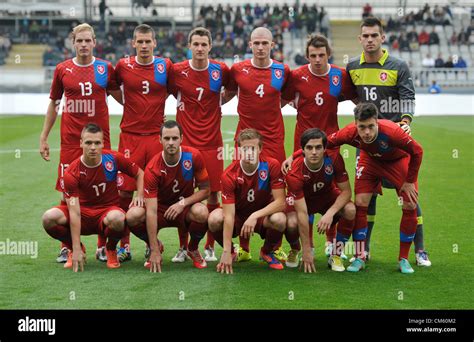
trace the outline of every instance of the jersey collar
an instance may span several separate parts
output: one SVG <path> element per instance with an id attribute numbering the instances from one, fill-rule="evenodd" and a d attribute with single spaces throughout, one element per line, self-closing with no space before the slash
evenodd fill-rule
<path id="1" fill-rule="evenodd" d="M 76 57 L 73 58 L 72 61 L 76 66 L 81 67 L 88 67 L 94 64 L 96 59 L 95 59 L 94 55 L 91 62 L 92 63 L 90 63 L 86 65 L 79 64 L 76 59 Z"/>
<path id="2" fill-rule="evenodd" d="M 273 64 L 273 60 L 271 58 L 270 61 L 269 65 L 268 65 L 264 67 L 260 67 L 256 65 L 255 66 L 254 60 L 255 59 L 251 58 L 251 65 L 256 68 L 259 69 L 266 69 L 270 68 Z"/>
<path id="3" fill-rule="evenodd" d="M 204 71 L 208 69 L 210 63 L 208 58 L 207 62 L 207 66 L 205 68 L 201 69 L 195 68 L 192 64 L 192 60 L 190 58 L 189 62 L 189 65 L 192 70 L 197 71 Z"/>
<path id="4" fill-rule="evenodd" d="M 164 152 L 162 152 L 162 157 L 164 162 L 167 167 L 175 167 L 180 163 L 182 156 L 182 150 L 180 146 L 180 156 L 176 164 L 172 165 L 169 165 L 166 161 L 164 154 Z"/>
<path id="5" fill-rule="evenodd" d="M 324 164 L 324 159 L 323 161 L 320 168 L 316 170 L 310 168 L 306 162 L 306 158 L 304 158 L 304 163 L 306 167 L 310 172 L 314 173 L 318 172 L 323 168 Z"/>
<path id="6" fill-rule="evenodd" d="M 80 160 L 82 164 L 86 167 L 91 169 L 99 167 L 102 163 L 102 157 L 101 155 L 101 159 L 100 161 L 97 165 L 91 166 L 87 165 L 84 161 L 83 157 L 85 156 L 81 155 Z"/>
<path id="7" fill-rule="evenodd" d="M 253 176 L 257 171 L 259 167 L 260 163 L 260 161 L 259 161 L 255 170 L 251 173 L 247 173 L 244 169 L 242 165 L 242 160 L 240 160 L 240 166 L 243 173 L 247 176 Z"/>
<path id="8" fill-rule="evenodd" d="M 135 57 L 135 62 L 139 65 L 144 66 L 148 66 L 154 63 L 155 57 L 156 56 L 153 56 L 152 61 L 148 63 L 140 63 L 138 60 L 138 56 Z"/>
<path id="9" fill-rule="evenodd" d="M 382 49 L 383 53 L 384 52 L 382 56 L 378 61 L 378 63 L 382 66 L 383 66 L 387 59 L 389 55 L 388 52 L 388 50 Z M 363 51 L 360 58 L 360 64 L 366 63 L 365 59 L 365 55 Z"/>
<path id="10" fill-rule="evenodd" d="M 317 77 L 323 77 L 329 74 L 329 73 L 331 69 L 331 64 L 328 63 L 328 69 L 326 73 L 322 74 L 317 74 L 313 72 L 311 68 L 311 64 L 309 63 L 308 65 L 308 69 L 312 75 L 316 76 Z"/>

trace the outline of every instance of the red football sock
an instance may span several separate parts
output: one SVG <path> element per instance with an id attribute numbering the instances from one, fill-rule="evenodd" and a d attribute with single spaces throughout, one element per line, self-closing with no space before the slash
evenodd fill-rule
<path id="1" fill-rule="evenodd" d="M 61 241 L 61 246 L 67 247 L 68 249 L 72 250 L 72 243 L 70 230 L 69 226 L 59 225 L 57 225 L 52 227 L 45 229 L 48 234 L 49 235 L 53 238 L 58 240 Z"/>
<path id="2" fill-rule="evenodd" d="M 107 238 L 106 247 L 107 250 L 115 250 L 118 243 L 123 236 L 124 232 L 125 231 L 118 231 L 114 230 L 109 227 L 106 227 L 104 231 L 104 236 Z"/>
<path id="3" fill-rule="evenodd" d="M 134 227 L 128 227 L 128 224 L 127 226 L 132 233 L 136 236 L 142 240 L 146 242 L 147 246 L 149 243 L 148 235 L 145 222 L 140 224 Z"/>
<path id="4" fill-rule="evenodd" d="M 301 246 L 299 238 L 299 234 L 298 229 L 290 230 L 287 229 L 284 234 L 286 239 L 289 244 L 291 249 L 298 250 L 298 251 L 301 250 Z"/>
<path id="5" fill-rule="evenodd" d="M 106 237 L 102 236 L 104 235 L 98 234 L 97 245 L 98 248 L 104 247 L 106 244 Z"/>
<path id="6" fill-rule="evenodd" d="M 274 229 L 268 228 L 265 235 L 265 241 L 262 250 L 265 254 L 268 254 L 277 249 L 279 244 L 281 241 L 283 237 L 283 233 L 278 231 Z"/>
<path id="7" fill-rule="evenodd" d="M 402 216 L 400 226 L 400 245 L 399 260 L 403 258 L 408 259 L 410 248 L 413 241 L 417 226 L 417 209 L 412 210 L 404 209 L 402 211 Z"/>
<path id="8" fill-rule="evenodd" d="M 241 248 L 247 252 L 251 251 L 250 250 L 249 244 L 250 240 L 251 239 L 245 238 L 239 235 L 239 244 Z"/>
<path id="9" fill-rule="evenodd" d="M 208 230 L 207 223 L 199 223 L 192 221 L 189 225 L 189 230 L 190 240 L 188 246 L 188 250 L 193 251 L 197 250 L 199 245 L 200 240 L 203 238 L 207 231 Z"/>
<path id="10" fill-rule="evenodd" d="M 326 232 L 326 240 L 327 242 L 334 243 L 334 242 L 336 235 L 336 231 L 337 233 L 336 227 L 337 223 L 333 223 L 330 227 Z"/>
<path id="11" fill-rule="evenodd" d="M 211 233 L 209 230 L 208 235 L 212 234 L 212 235 L 215 240 L 222 248 L 223 246 L 223 229 L 216 232 L 213 232 Z"/>
<path id="12" fill-rule="evenodd" d="M 188 239 L 189 235 L 187 230 L 184 228 L 182 228 L 178 227 L 178 232 L 180 247 L 186 250 L 188 247 Z"/>
<path id="13" fill-rule="evenodd" d="M 342 217 L 341 217 L 338 222 L 336 232 L 337 232 L 336 237 L 336 244 L 333 249 L 333 253 L 334 255 L 338 255 L 340 256 L 344 250 L 344 246 L 345 244 L 349 239 L 352 233 L 354 226 L 355 220 L 348 220 Z"/>
<path id="14" fill-rule="evenodd" d="M 205 245 L 205 249 L 210 248 L 214 249 L 215 241 L 214 236 L 208 231 Z M 220 204 L 219 203 L 213 204 L 209 204 L 208 202 L 207 206 L 209 213 L 218 208 L 220 208 Z"/>
<path id="15" fill-rule="evenodd" d="M 119 199 L 119 207 L 126 212 L 128 211 L 131 201 L 132 203 L 133 197 L 124 197 L 120 196 Z M 126 244 L 130 246 L 130 231 L 126 226 L 125 228 L 125 234 L 123 238 L 122 238 L 120 242 L 120 246 L 121 248 L 125 248 Z"/>
<path id="16" fill-rule="evenodd" d="M 127 225 L 125 225 L 124 230 L 124 235 L 120 241 L 120 246 L 121 248 L 125 248 L 127 244 L 130 248 L 130 231 Z"/>
<path id="17" fill-rule="evenodd" d="M 355 246 L 356 252 L 356 256 L 361 259 L 365 260 L 365 245 L 367 234 L 368 229 L 367 216 L 368 207 L 356 206 L 356 215 L 353 233 L 353 239 Z"/>
<path id="18" fill-rule="evenodd" d="M 355 220 L 356 219 L 350 220 L 348 220 L 342 217 L 341 217 L 338 222 L 337 227 L 337 233 L 341 233 L 342 235 L 350 237 L 354 228 Z"/>

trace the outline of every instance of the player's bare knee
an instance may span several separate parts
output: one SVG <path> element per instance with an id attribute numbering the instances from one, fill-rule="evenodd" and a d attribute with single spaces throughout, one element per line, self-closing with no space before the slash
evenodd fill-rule
<path id="1" fill-rule="evenodd" d="M 216 209 L 209 214 L 208 221 L 208 226 L 210 231 L 213 232 L 217 232 L 223 229 L 223 222 L 224 220 L 223 213 L 222 209 L 218 208 L 220 209 Z"/>
<path id="2" fill-rule="evenodd" d="M 56 208 L 51 208 L 44 213 L 42 217 L 42 223 L 44 228 L 47 229 L 51 228 L 59 224 L 65 224 L 66 222 L 66 218 L 63 212 L 60 210 Z"/>
<path id="3" fill-rule="evenodd" d="M 113 210 L 108 213 L 106 217 L 105 224 L 112 229 L 116 231 L 121 231 L 124 229 L 125 219 L 125 214 L 121 211 L 117 210 Z"/>
<path id="4" fill-rule="evenodd" d="M 353 202 L 350 202 L 346 204 L 343 209 L 343 217 L 347 220 L 351 220 L 355 219 L 356 213 L 356 208 Z"/>
<path id="5" fill-rule="evenodd" d="M 272 214 L 269 218 L 270 222 L 273 228 L 279 231 L 280 232 L 284 232 L 286 228 L 286 216 L 284 213 L 280 212 Z"/>
<path id="6" fill-rule="evenodd" d="M 127 224 L 131 227 L 135 227 L 139 225 L 140 224 L 145 222 L 145 208 L 137 207 L 131 207 L 127 212 L 126 216 L 126 220 Z"/>
<path id="7" fill-rule="evenodd" d="M 194 222 L 201 223 L 206 223 L 208 219 L 209 214 L 208 210 L 206 206 L 200 203 L 197 203 L 192 206 L 190 211 L 191 211 L 192 218 Z"/>

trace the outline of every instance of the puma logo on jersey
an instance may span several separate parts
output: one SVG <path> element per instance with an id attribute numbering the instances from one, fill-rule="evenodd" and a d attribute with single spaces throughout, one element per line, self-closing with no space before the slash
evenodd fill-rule
<path id="1" fill-rule="evenodd" d="M 226 195 L 223 193 L 221 193 L 221 197 L 227 200 L 227 195 Z"/>
<path id="2" fill-rule="evenodd" d="M 87 176 L 87 173 L 84 171 L 80 171 L 80 175 L 81 174 L 85 176 Z"/>
<path id="3" fill-rule="evenodd" d="M 182 71 L 181 74 L 184 74 L 187 78 L 188 76 L 188 72 L 184 71 Z"/>
<path id="4" fill-rule="evenodd" d="M 301 79 L 303 79 L 307 82 L 309 82 L 308 77 L 309 76 L 302 76 Z"/>
<path id="5" fill-rule="evenodd" d="M 160 170 L 160 172 L 165 173 L 163 174 L 167 175 L 167 171 L 165 170 Z"/>
<path id="6" fill-rule="evenodd" d="M 247 68 L 243 68 L 242 71 L 247 72 L 245 73 L 249 74 L 249 70 Z"/>
<path id="7" fill-rule="evenodd" d="M 144 189 L 144 190 L 148 195 L 150 193 L 148 189 Z"/>
<path id="8" fill-rule="evenodd" d="M 71 74 L 73 72 L 73 68 L 66 68 L 66 71 L 69 71 Z"/>
<path id="9" fill-rule="evenodd" d="M 132 69 L 134 69 L 134 66 L 132 64 L 128 64 L 126 65 Z"/>

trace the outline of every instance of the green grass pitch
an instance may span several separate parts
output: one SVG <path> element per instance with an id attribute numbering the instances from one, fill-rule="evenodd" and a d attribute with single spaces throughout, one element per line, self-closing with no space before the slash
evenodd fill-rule
<path id="1" fill-rule="evenodd" d="M 105 264 L 94 260 L 96 236 L 82 238 L 88 250 L 88 262 L 83 273 L 75 274 L 54 261 L 60 245 L 45 233 L 40 222 L 42 213 L 59 202 L 59 195 L 54 189 L 59 152 L 59 121 L 48 140 L 54 150 L 51 163 L 44 162 L 37 151 L 43 116 L 1 116 L 0 124 L 0 241 L 38 241 L 38 256 L 35 260 L 26 255 L 0 255 L 0 309 L 274 309 L 474 309 L 474 297 L 472 292 L 474 241 L 472 230 L 474 178 L 474 117 L 418 117 L 413 124 L 413 136 L 423 145 L 425 152 L 419 179 L 420 202 L 423 209 L 425 229 L 425 244 L 434 266 L 428 268 L 415 267 L 414 275 L 402 275 L 397 270 L 400 211 L 394 190 L 385 190 L 385 195 L 378 200 L 378 214 L 372 240 L 372 258 L 366 270 L 358 274 L 332 272 L 326 266 L 323 236 L 315 237 L 317 274 L 305 274 L 295 269 L 273 271 L 257 260 L 259 247 L 263 243 L 257 235 L 252 238 L 251 245 L 254 261 L 234 265 L 234 276 L 216 274 L 214 262 L 205 270 L 194 269 L 191 263 L 173 264 L 170 260 L 179 246 L 175 228 L 161 230 L 160 237 L 165 243 L 163 274 L 151 274 L 143 268 L 144 244 L 132 235 L 133 260 L 123 264 L 119 270 L 108 270 Z M 222 124 L 224 139 L 231 145 L 232 132 L 236 126 L 236 117 L 224 117 Z M 347 153 L 346 164 L 353 185 L 355 148 L 344 146 L 341 151 Z M 285 117 L 287 149 L 290 153 L 295 120 L 294 117 Z M 117 147 L 120 117 L 111 117 L 111 133 L 113 146 Z M 340 126 L 349 122 L 350 117 L 341 117 Z M 414 265 L 414 252 L 409 259 Z M 217 247 L 218 257 L 222 248 Z"/>

